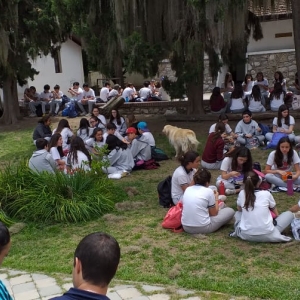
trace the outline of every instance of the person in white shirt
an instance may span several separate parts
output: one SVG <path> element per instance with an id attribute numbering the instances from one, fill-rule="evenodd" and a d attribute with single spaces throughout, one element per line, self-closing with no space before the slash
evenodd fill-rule
<path id="1" fill-rule="evenodd" d="M 46 106 L 50 104 L 53 97 L 53 95 L 50 91 L 50 87 L 47 83 L 44 87 L 44 91 L 39 95 L 41 103 L 42 108 L 42 112 L 44 116 L 46 113 Z"/>
<path id="2" fill-rule="evenodd" d="M 214 232 L 231 220 L 234 215 L 234 209 L 227 207 L 219 210 L 219 196 L 216 190 L 213 191 L 209 186 L 211 178 L 211 173 L 205 169 L 198 169 L 193 178 L 195 184 L 186 188 L 185 192 L 184 192 L 182 201 L 183 207 L 181 221 L 184 231 L 191 234 L 205 234 Z"/>
<path id="3" fill-rule="evenodd" d="M 291 142 L 294 142 L 295 138 L 294 129 L 295 124 L 295 120 L 294 117 L 289 114 L 289 109 L 287 105 L 284 104 L 279 107 L 278 112 L 278 116 L 273 119 L 273 125 L 272 132 L 268 132 L 265 136 L 268 141 L 271 141 L 274 133 L 276 132 L 280 132 L 285 133 L 287 134 Z"/>
<path id="4" fill-rule="evenodd" d="M 102 148 L 105 144 L 105 140 L 103 136 L 103 132 L 101 128 L 94 128 L 93 132 L 90 137 L 90 138 L 86 140 L 85 144 L 87 148 L 91 153 L 95 154 L 99 154 L 98 150 L 95 148 Z"/>
<path id="5" fill-rule="evenodd" d="M 77 103 L 80 109 L 85 111 L 83 107 L 83 105 L 88 105 L 88 110 L 91 115 L 92 111 L 92 110 L 95 103 L 96 103 L 95 94 L 94 90 L 90 88 L 88 84 L 86 83 L 84 84 L 83 85 L 83 92 L 81 95 L 80 99 Z"/>
<path id="6" fill-rule="evenodd" d="M 238 210 L 235 214 L 235 231 L 229 235 L 233 237 L 238 237 L 244 240 L 255 242 L 287 242 L 291 240 L 291 238 L 281 234 L 291 223 L 294 218 L 294 213 L 287 211 L 279 215 L 276 207 L 276 203 L 271 193 L 265 190 L 259 190 L 258 188 L 261 183 L 261 180 L 255 172 L 251 171 L 246 173 L 244 179 L 244 184 L 245 188 L 239 193 L 237 201 L 237 208 Z M 275 221 L 275 225 L 272 217 L 271 212 L 276 216 Z"/>
<path id="7" fill-rule="evenodd" d="M 270 104 L 266 101 L 268 101 L 269 93 L 269 86 L 268 81 L 264 76 L 262 72 L 258 72 L 256 76 L 256 82 L 255 80 L 254 85 L 258 85 L 260 89 L 261 95 L 264 97 L 265 101 L 263 104 L 265 106 Z"/>
<path id="8" fill-rule="evenodd" d="M 79 169 L 86 171 L 90 171 L 91 157 L 88 151 L 85 147 L 83 140 L 79 137 L 78 136 L 74 136 L 71 141 L 70 148 L 70 150 L 67 157 L 67 168 L 69 172 L 70 173 L 71 173 Z"/>
<path id="9" fill-rule="evenodd" d="M 122 97 L 126 100 L 124 101 L 128 102 L 134 99 L 135 95 L 134 87 L 132 83 L 128 83 L 126 88 L 123 90 Z"/>
<path id="10" fill-rule="evenodd" d="M 284 79 L 284 77 L 281 71 L 276 71 L 274 74 L 274 82 L 273 80 L 274 87 L 275 89 L 275 84 L 278 83 L 280 83 L 282 87 L 282 89 L 285 93 L 287 92 L 286 83 L 286 79 Z"/>
<path id="11" fill-rule="evenodd" d="M 279 107 L 284 104 L 285 94 L 285 93 L 280 82 L 276 82 L 274 85 L 274 88 L 270 96 L 270 102 L 271 110 L 274 111 L 278 111 Z"/>
<path id="12" fill-rule="evenodd" d="M 49 143 L 49 151 L 57 165 L 59 170 L 62 171 L 66 170 L 65 169 L 66 162 L 65 161 L 65 156 L 62 147 L 63 142 L 62 137 L 60 133 L 56 133 L 52 135 L 52 136 Z"/>
<path id="13" fill-rule="evenodd" d="M 231 94 L 229 101 L 228 99 L 227 109 L 232 113 L 240 113 L 244 111 L 246 106 L 245 107 L 244 98 L 244 93 L 243 88 L 240 84 L 236 84 L 232 93 Z"/>
<path id="14" fill-rule="evenodd" d="M 107 123 L 105 116 L 101 114 L 100 113 L 99 107 L 94 107 L 92 111 L 92 117 L 94 116 L 98 118 L 100 122 L 105 127 Z M 105 133 L 106 129 L 106 128 L 103 128 Z M 99 125 L 98 127 L 100 127 Z M 102 126 L 101 127 L 102 129 Z"/>
<path id="15" fill-rule="evenodd" d="M 107 82 L 103 85 L 105 86 L 101 88 L 100 93 L 100 98 L 102 102 L 106 103 L 108 100 L 108 98 L 111 87 L 109 82 Z"/>
<path id="16" fill-rule="evenodd" d="M 138 130 L 139 134 L 143 135 L 144 138 L 151 147 L 155 147 L 156 145 L 154 137 L 148 128 L 148 126 L 146 122 L 139 122 L 137 125 Z"/>
<path id="17" fill-rule="evenodd" d="M 68 91 L 71 95 L 71 100 L 75 101 L 75 105 L 81 110 L 81 116 L 87 114 L 85 110 L 82 105 L 78 105 L 78 101 L 81 100 L 82 95 L 83 91 L 83 89 L 79 86 L 79 82 L 74 82 L 73 85 Z"/>
<path id="18" fill-rule="evenodd" d="M 51 134 L 60 133 L 62 137 L 62 148 L 64 152 L 68 152 L 68 151 L 70 147 L 69 143 L 69 139 L 73 136 L 73 132 L 71 131 L 70 126 L 67 120 L 65 119 L 61 119 L 58 124 L 57 128 L 53 130 L 53 133 Z"/>
<path id="19" fill-rule="evenodd" d="M 107 101 L 108 99 L 108 101 L 113 98 L 119 96 L 121 96 L 123 92 L 123 90 L 119 84 L 115 84 L 117 85 L 114 85 L 113 89 L 110 90 L 108 97 Z"/>
<path id="20" fill-rule="evenodd" d="M 151 94 L 151 89 L 149 87 L 149 81 L 145 81 L 144 83 L 144 87 L 139 90 L 139 97 L 141 100 L 142 101 L 147 101 L 148 98 Z"/>
<path id="21" fill-rule="evenodd" d="M 265 101 L 264 97 L 262 97 L 259 86 L 258 85 L 254 85 L 252 89 L 252 93 L 248 96 L 248 107 L 249 111 L 254 112 L 265 112 L 266 110 L 264 106 Z"/>
<path id="22" fill-rule="evenodd" d="M 25 100 L 29 102 L 29 106 L 31 113 L 29 116 L 32 117 L 36 117 L 36 107 L 39 105 L 41 105 L 40 96 L 36 91 L 36 88 L 33 86 L 32 85 L 29 89 L 29 93 L 24 93 Z"/>
<path id="23" fill-rule="evenodd" d="M 51 102 L 50 107 L 51 114 L 55 116 L 57 115 L 59 110 L 62 103 L 63 92 L 61 90 L 60 92 L 60 87 L 59 85 L 55 85 L 54 87 L 54 91 L 52 91 L 53 98 Z"/>
<path id="24" fill-rule="evenodd" d="M 253 78 L 251 74 L 246 74 L 245 77 L 244 82 L 242 84 L 243 89 L 244 93 L 244 98 L 248 96 L 252 93 L 252 89 L 254 85 L 254 83 Z"/>
<path id="25" fill-rule="evenodd" d="M 116 131 L 117 131 L 121 134 L 119 135 L 125 136 L 126 134 L 127 125 L 125 120 L 124 117 L 121 116 L 118 110 L 114 109 L 113 109 L 110 116 L 109 123 L 114 123 L 116 126 Z"/>
<path id="26" fill-rule="evenodd" d="M 85 142 L 88 138 L 89 140 L 90 136 L 93 132 L 93 128 L 90 127 L 89 121 L 85 118 L 81 118 L 79 125 L 79 127 L 77 131 L 77 136 L 78 136 Z"/>

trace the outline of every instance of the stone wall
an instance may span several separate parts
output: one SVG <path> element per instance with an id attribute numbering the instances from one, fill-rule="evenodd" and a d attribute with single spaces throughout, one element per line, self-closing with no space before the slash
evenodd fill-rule
<path id="1" fill-rule="evenodd" d="M 255 77 L 257 72 L 263 72 L 264 76 L 269 82 L 269 86 L 273 87 L 274 74 L 277 70 L 282 72 L 284 77 L 287 81 L 287 86 L 293 86 L 295 72 L 297 71 L 295 56 L 295 50 L 290 52 L 284 52 L 265 54 L 249 55 L 248 58 L 247 68 L 247 72 L 252 74 L 253 77 Z"/>
<path id="2" fill-rule="evenodd" d="M 158 77 L 160 78 L 164 76 L 167 76 L 169 80 L 173 81 L 177 81 L 176 75 L 174 70 L 172 70 L 170 62 L 167 59 L 162 61 L 159 65 L 158 72 Z M 215 81 L 213 84 L 212 79 L 212 78 L 209 71 L 209 61 L 205 57 L 204 62 L 204 84 L 203 89 L 204 87 L 204 93 L 211 93 L 212 90 L 215 86 Z"/>

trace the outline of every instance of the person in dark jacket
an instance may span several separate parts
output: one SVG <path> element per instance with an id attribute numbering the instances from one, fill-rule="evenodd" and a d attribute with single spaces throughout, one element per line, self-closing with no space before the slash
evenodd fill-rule
<path id="1" fill-rule="evenodd" d="M 46 115 L 39 120 L 38 123 L 37 127 L 35 128 L 33 134 L 33 140 L 35 145 L 37 139 L 39 138 L 43 138 L 49 141 L 52 135 L 52 132 L 50 126 L 51 122 L 51 118 L 50 115 Z"/>

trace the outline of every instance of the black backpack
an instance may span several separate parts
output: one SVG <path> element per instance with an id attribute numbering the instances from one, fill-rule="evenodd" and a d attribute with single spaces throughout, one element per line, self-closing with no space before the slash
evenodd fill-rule
<path id="1" fill-rule="evenodd" d="M 165 154 L 163 150 L 157 147 L 151 147 L 151 155 L 152 159 L 154 159 L 156 161 L 168 160 L 169 159 L 167 155 Z"/>
<path id="2" fill-rule="evenodd" d="M 174 206 L 174 204 L 172 200 L 171 191 L 171 184 L 172 176 L 169 176 L 166 178 L 158 184 L 157 188 L 159 200 L 159 204 L 164 207 L 167 208 L 171 208 L 169 207 Z"/>

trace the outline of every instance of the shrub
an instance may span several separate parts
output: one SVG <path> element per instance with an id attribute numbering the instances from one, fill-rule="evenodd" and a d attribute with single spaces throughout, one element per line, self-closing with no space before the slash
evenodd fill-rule
<path id="1" fill-rule="evenodd" d="M 67 175 L 60 172 L 54 174 L 33 172 L 24 164 L 16 168 L 8 167 L 0 173 L 0 198 L 3 210 L 10 216 L 21 220 L 39 222 L 77 222 L 86 221 L 97 218 L 104 214 L 113 210 L 115 202 L 120 201 L 121 195 L 117 193 L 113 182 L 108 179 L 105 175 L 92 172 L 77 171 L 72 175 Z"/>

